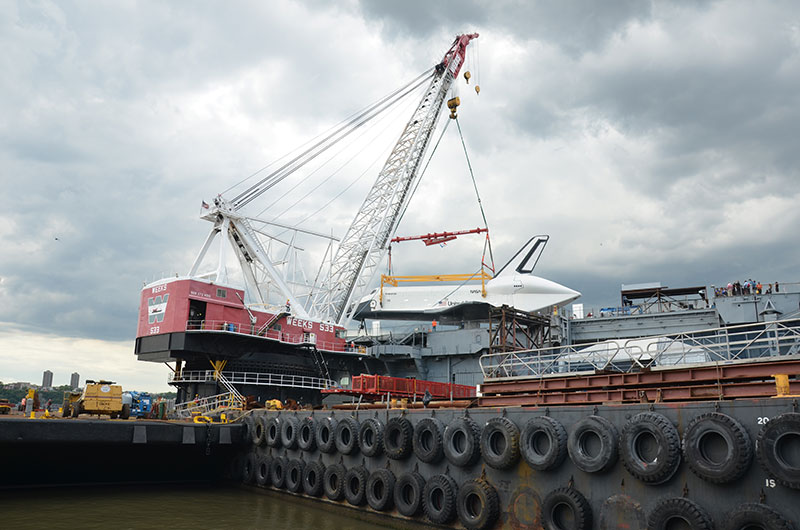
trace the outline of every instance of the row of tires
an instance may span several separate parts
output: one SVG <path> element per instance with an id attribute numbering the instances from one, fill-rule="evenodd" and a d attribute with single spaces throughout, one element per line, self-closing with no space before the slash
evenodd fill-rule
<path id="1" fill-rule="evenodd" d="M 491 528 L 500 515 L 500 501 L 494 486 L 482 478 L 468 480 L 459 486 L 453 478 L 446 474 L 435 475 L 426 480 L 418 472 L 409 472 L 396 477 L 390 469 L 379 469 L 369 472 L 363 465 L 347 469 L 341 464 L 325 466 L 320 462 L 305 462 L 301 460 L 250 453 L 246 458 L 243 470 L 243 481 L 316 497 L 324 496 L 333 501 L 345 501 L 356 507 L 366 504 L 376 511 L 389 511 L 395 509 L 404 516 L 413 517 L 423 514 L 433 524 L 447 524 L 457 518 L 465 528 L 479 530 Z M 546 530 L 587 530 L 592 528 L 592 510 L 584 495 L 572 487 L 561 487 L 550 492 L 543 500 L 541 506 L 541 523 Z M 648 528 L 666 529 L 678 526 L 699 530 L 712 530 L 715 524 L 703 508 L 687 498 L 666 498 L 656 503 L 648 518 Z M 792 524 L 776 510 L 763 504 L 745 504 L 736 508 L 725 521 L 724 529 L 729 530 L 763 529 L 778 530 L 793 530 Z"/>
<path id="2" fill-rule="evenodd" d="M 327 453 L 353 454 L 357 451 L 370 458 L 384 454 L 391 459 L 401 460 L 413 455 L 421 461 L 434 464 L 445 458 L 453 465 L 469 468 L 481 458 L 488 466 L 498 469 L 511 469 L 522 457 L 532 469 L 543 471 L 557 469 L 568 456 L 577 468 L 588 473 L 600 473 L 610 470 L 619 458 L 633 476 L 645 483 L 656 485 L 667 481 L 676 473 L 682 457 L 694 474 L 711 483 L 729 483 L 742 477 L 748 470 L 755 453 L 766 472 L 784 486 L 800 490 L 800 464 L 787 462 L 783 455 L 800 453 L 800 413 L 786 413 L 766 423 L 759 433 L 754 445 L 747 431 L 737 419 L 717 411 L 699 415 L 689 422 L 681 439 L 676 428 L 667 417 L 655 412 L 642 412 L 631 417 L 620 431 L 607 419 L 597 415 L 587 416 L 576 423 L 568 435 L 562 423 L 548 415 L 530 418 L 521 429 L 506 416 L 490 418 L 482 428 L 468 416 L 455 418 L 446 425 L 434 417 L 424 418 L 414 425 L 404 416 L 393 417 L 385 424 L 375 417 L 359 421 L 352 417 L 315 419 L 311 417 L 299 418 L 290 415 L 247 417 L 246 425 L 254 444 Z"/>

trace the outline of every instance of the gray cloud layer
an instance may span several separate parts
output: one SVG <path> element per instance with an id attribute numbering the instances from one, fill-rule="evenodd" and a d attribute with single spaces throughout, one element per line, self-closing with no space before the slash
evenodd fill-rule
<path id="1" fill-rule="evenodd" d="M 458 32 L 479 30 L 482 95 L 476 98 L 462 82 L 462 121 L 501 263 L 532 233 L 551 233 L 553 242 L 540 263 L 540 274 L 582 291 L 589 306 L 614 302 L 619 284 L 653 280 L 676 286 L 757 277 L 763 281 L 793 281 L 796 276 L 799 179 L 795 131 L 800 111 L 800 8 L 795 4 L 615 2 L 352 2 L 332 9 L 324 3 L 241 3 L 224 9 L 212 2 L 185 4 L 17 3 L 0 12 L 0 95 L 0 179 L 6 200 L 0 215 L 0 321 L 50 334 L 120 340 L 133 338 L 140 285 L 163 272 L 186 271 L 208 227 L 196 218 L 198 204 L 432 65 Z M 403 223 L 402 233 L 471 227 L 479 221 L 461 152 L 454 137 L 449 136 Z M 475 264 L 474 244 L 460 243 L 424 254 L 411 247 L 396 256 L 407 272 L 457 272 L 450 263 Z M 360 199 L 353 193 L 350 208 L 329 213 L 339 235 Z"/>

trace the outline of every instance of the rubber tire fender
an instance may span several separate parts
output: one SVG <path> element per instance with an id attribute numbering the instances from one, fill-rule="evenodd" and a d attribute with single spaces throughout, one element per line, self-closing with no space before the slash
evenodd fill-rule
<path id="1" fill-rule="evenodd" d="M 270 468 L 270 481 L 273 487 L 281 489 L 284 488 L 288 465 L 288 459 L 284 457 L 277 457 L 272 460 Z"/>
<path id="2" fill-rule="evenodd" d="M 378 469 L 370 474 L 366 483 L 366 499 L 369 506 L 376 511 L 382 511 L 391 510 L 393 503 L 393 497 L 396 480 L 394 475 L 389 469 Z"/>
<path id="3" fill-rule="evenodd" d="M 253 453 L 248 453 L 244 460 L 243 464 L 242 473 L 242 479 L 244 483 L 252 483 L 254 479 L 255 470 L 256 464 L 256 455 Z"/>
<path id="4" fill-rule="evenodd" d="M 756 442 L 756 453 L 762 466 L 769 475 L 784 486 L 795 489 L 800 489 L 800 466 L 797 462 L 787 463 L 781 455 L 785 453 L 796 453 L 798 444 L 800 444 L 800 413 L 784 413 L 766 423 L 759 433 Z M 787 451 L 784 446 L 793 443 L 794 449 Z"/>
<path id="5" fill-rule="evenodd" d="M 689 527 L 693 530 L 713 530 L 714 527 L 713 522 L 705 510 L 691 500 L 681 497 L 661 499 L 655 506 L 648 517 L 648 530 L 666 530 L 672 526 L 669 523 L 674 520 L 681 520 L 688 523 Z"/>
<path id="6" fill-rule="evenodd" d="M 294 459 L 289 462 L 286 471 L 285 479 L 284 483 L 287 490 L 293 493 L 300 493 L 303 489 L 303 474 L 305 465 L 303 461 L 298 459 Z"/>
<path id="7" fill-rule="evenodd" d="M 450 522 L 456 514 L 456 499 L 458 492 L 457 484 L 453 478 L 448 475 L 442 474 L 434 476 L 427 480 L 423 492 L 423 509 L 428 519 L 435 524 L 445 524 Z"/>
<path id="8" fill-rule="evenodd" d="M 407 458 L 412 452 L 412 441 L 414 430 L 412 423 L 407 418 L 401 417 L 393 417 L 387 423 L 383 439 L 384 452 L 389 459 L 399 460 Z"/>
<path id="9" fill-rule="evenodd" d="M 345 468 L 340 464 L 334 464 L 326 467 L 323 476 L 323 490 L 328 499 L 335 501 L 339 501 L 343 499 L 344 495 L 344 478 L 346 474 Z"/>
<path id="10" fill-rule="evenodd" d="M 348 455 L 357 451 L 358 447 L 358 438 L 359 426 L 357 420 L 351 417 L 346 417 L 338 422 L 334 434 L 334 440 L 337 451 L 343 454 Z"/>
<path id="11" fill-rule="evenodd" d="M 261 486 L 266 486 L 270 484 L 270 479 L 271 457 L 267 455 L 264 455 L 257 460 L 255 472 L 255 479 L 257 484 Z"/>
<path id="12" fill-rule="evenodd" d="M 415 456 L 422 462 L 434 464 L 439 462 L 444 457 L 443 444 L 443 432 L 445 428 L 444 424 L 436 418 L 424 418 L 415 424 L 412 442 L 412 446 Z"/>
<path id="13" fill-rule="evenodd" d="M 445 456 L 450 463 L 462 467 L 467 467 L 473 465 L 478 459 L 480 455 L 480 430 L 476 423 L 469 417 L 464 416 L 452 420 L 445 429 L 443 437 L 443 448 Z"/>
<path id="14" fill-rule="evenodd" d="M 494 487 L 485 480 L 480 478 L 466 481 L 459 489 L 456 501 L 456 509 L 459 520 L 463 526 L 469 530 L 483 530 L 491 528 L 499 516 L 500 510 L 499 497 Z"/>
<path id="15" fill-rule="evenodd" d="M 262 446 L 266 444 L 266 439 L 267 423 L 268 419 L 264 415 L 253 419 L 251 434 L 253 444 L 258 446 Z"/>
<path id="16" fill-rule="evenodd" d="M 587 473 L 598 473 L 606 471 L 614 465 L 618 456 L 618 432 L 616 428 L 609 420 L 597 415 L 590 415 L 578 421 L 574 426 L 568 438 L 568 452 L 575 466 Z M 592 433 L 601 440 L 601 447 L 599 453 L 593 456 L 588 454 L 584 445 L 585 436 Z"/>
<path id="17" fill-rule="evenodd" d="M 264 416 L 265 424 L 265 434 L 264 434 L 267 445 L 274 448 L 279 448 L 281 444 L 282 419 L 276 416 L 267 420 Z"/>
<path id="18" fill-rule="evenodd" d="M 325 467 L 321 462 L 309 462 L 304 466 L 302 480 L 303 490 L 308 496 L 318 497 L 323 493 L 323 486 Z"/>
<path id="19" fill-rule="evenodd" d="M 358 445 L 362 454 L 369 457 L 379 456 L 383 449 L 384 426 L 382 422 L 374 417 L 361 421 L 358 433 Z"/>
<path id="20" fill-rule="evenodd" d="M 74 418 L 78 418 L 81 412 L 81 406 L 80 402 L 76 402 L 72 404 L 71 409 L 71 417 Z"/>
<path id="21" fill-rule="evenodd" d="M 241 443 L 245 444 L 249 442 L 249 443 L 256 444 L 255 438 L 254 438 L 255 420 L 250 414 L 242 419 L 241 423 L 240 438 Z"/>
<path id="22" fill-rule="evenodd" d="M 747 471 L 751 463 L 753 454 L 753 445 L 748 433 L 739 421 L 729 415 L 716 412 L 710 412 L 698 416 L 691 420 L 684 431 L 682 446 L 685 461 L 689 467 L 696 475 L 705 480 L 714 483 L 725 483 L 734 481 L 742 477 Z M 720 463 L 709 459 L 703 445 L 709 441 L 705 438 L 710 434 L 722 437 L 727 447 L 727 454 Z"/>
<path id="23" fill-rule="evenodd" d="M 592 514 L 590 505 L 584 496 L 576 489 L 569 487 L 562 487 L 552 491 L 546 496 L 542 502 L 542 521 L 543 527 L 547 530 L 590 530 L 592 527 Z M 564 506 L 571 512 L 573 524 L 568 528 L 564 526 L 558 521 L 557 514 Z"/>
<path id="24" fill-rule="evenodd" d="M 409 472 L 400 476 L 396 482 L 393 495 L 394 499 L 394 503 L 398 512 L 405 516 L 410 517 L 416 516 L 421 511 L 423 503 L 422 499 L 425 486 L 425 480 L 422 475 L 416 472 Z"/>
<path id="25" fill-rule="evenodd" d="M 348 503 L 354 506 L 359 506 L 363 505 L 366 499 L 366 485 L 368 477 L 368 471 L 362 466 L 356 466 L 347 471 L 344 477 L 344 495 Z"/>
<path id="26" fill-rule="evenodd" d="M 127 420 L 130 416 L 131 411 L 131 407 L 130 404 L 126 403 L 122 405 L 121 413 L 120 411 L 119 416 L 122 420 Z"/>
<path id="27" fill-rule="evenodd" d="M 674 425 L 662 414 L 651 412 L 642 412 L 631 417 L 623 428 L 620 440 L 619 449 L 624 465 L 631 475 L 645 483 L 654 485 L 661 484 L 669 480 L 677 471 L 681 458 L 681 444 L 678 432 Z M 644 436 L 648 436 L 656 441 L 658 448 L 657 453 L 652 461 L 647 461 L 640 452 L 639 440 Z"/>
<path id="28" fill-rule="evenodd" d="M 313 451 L 316 446 L 316 428 L 317 428 L 315 420 L 311 417 L 306 417 L 301 420 L 298 430 L 297 439 L 297 444 L 300 449 L 304 451 Z"/>
<path id="29" fill-rule="evenodd" d="M 493 468 L 503 470 L 513 467 L 519 459 L 520 454 L 519 445 L 519 429 L 513 421 L 506 417 L 495 417 L 490 419 L 482 429 L 480 441 L 480 448 L 482 456 L 487 465 Z"/>
<path id="30" fill-rule="evenodd" d="M 742 530 L 754 528 L 762 528 L 770 530 L 794 530 L 794 525 L 779 512 L 772 508 L 763 504 L 749 503 L 738 507 L 728 516 L 724 529 L 727 530 Z"/>
<path id="31" fill-rule="evenodd" d="M 562 464 L 568 453 L 567 448 L 567 433 L 560 421 L 547 416 L 540 416 L 529 419 L 522 430 L 520 437 L 520 451 L 523 458 L 531 468 L 540 471 L 550 470 L 556 468 Z M 547 445 L 543 447 L 545 441 Z"/>
<path id="32" fill-rule="evenodd" d="M 317 425 L 317 429 L 315 435 L 317 446 L 321 452 L 329 454 L 335 452 L 335 433 L 338 422 L 332 417 L 325 417 L 320 420 Z"/>
<path id="33" fill-rule="evenodd" d="M 297 441 L 299 429 L 299 421 L 293 417 L 287 417 L 283 419 L 280 434 L 281 442 L 281 446 L 289 449 L 293 449 L 297 447 Z"/>

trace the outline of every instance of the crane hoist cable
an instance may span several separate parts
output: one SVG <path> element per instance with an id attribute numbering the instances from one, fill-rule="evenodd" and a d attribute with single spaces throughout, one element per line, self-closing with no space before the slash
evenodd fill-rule
<path id="1" fill-rule="evenodd" d="M 432 74 L 432 70 L 427 70 L 410 82 L 386 95 L 362 109 L 352 114 L 329 129 L 319 134 L 303 144 L 293 151 L 295 152 L 310 144 L 322 136 L 327 134 L 327 136 L 299 155 L 294 160 L 302 157 L 306 153 L 321 145 L 346 128 L 368 112 L 376 108 L 406 88 L 424 77 L 427 79 Z M 233 185 L 223 192 L 223 194 L 231 190 L 280 161 L 290 156 L 293 152 L 289 152 L 273 162 L 265 166 Z M 240 194 L 237 198 L 261 184 L 257 183 Z M 267 176 L 261 181 L 268 180 L 271 176 Z"/>
<path id="2" fill-rule="evenodd" d="M 381 160 L 385 159 L 392 147 L 388 147 L 384 151 L 380 152 L 365 169 L 335 195 L 313 212 L 307 215 L 294 224 L 299 226 L 314 217 L 333 203 L 350 189 L 373 169 Z M 331 175 L 325 178 L 315 189 L 319 188 L 328 180 L 348 164 L 346 162 Z M 282 212 L 274 217 L 273 221 L 278 219 L 290 210 L 289 207 Z M 280 237 L 290 230 L 283 230 L 275 236 Z M 386 132 L 391 126 L 391 124 L 387 124 L 382 132 Z M 353 156 L 355 157 L 367 147 L 366 146 Z M 385 119 L 390 114 L 386 114 L 381 120 Z M 263 210 L 259 215 L 264 212 Z"/>
<path id="3" fill-rule="evenodd" d="M 419 76 L 409 83 L 359 113 L 345 124 L 274 171 L 235 197 L 232 201 L 237 209 L 241 208 L 265 192 L 292 173 L 315 158 L 387 109 L 403 99 L 431 78 L 434 70 L 430 69 Z"/>
<path id="4" fill-rule="evenodd" d="M 420 173 L 416 183 L 409 197 L 409 202 L 408 200 L 398 218 L 397 225 L 398 227 L 407 210 L 410 203 L 410 198 L 413 197 L 427 169 L 430 164 L 437 149 L 446 131 L 451 120 L 447 120 L 436 143 L 433 148 L 429 157 L 425 165 Z"/>
<path id="5" fill-rule="evenodd" d="M 488 224 L 475 178 L 462 132 L 458 118 L 456 116 L 455 120 L 467 163 L 480 210 L 484 224 L 488 231 Z M 490 241 L 487 232 L 487 237 L 485 245 L 485 250 L 487 245 L 492 266 L 493 269 L 494 265 L 494 260 Z"/>
<path id="6" fill-rule="evenodd" d="M 306 182 L 317 173 L 361 139 L 378 127 L 379 125 L 383 124 L 379 134 L 383 134 L 393 126 L 392 122 L 387 120 L 394 115 L 390 112 L 384 112 L 379 119 L 374 121 L 364 129 L 362 133 L 349 139 L 344 146 L 322 163 L 296 182 L 290 188 L 280 195 L 276 195 L 273 201 L 258 212 L 257 216 L 262 215 L 276 205 L 288 200 L 288 196 Z M 334 176 L 350 163 L 359 154 L 365 150 L 369 145 L 365 145 L 354 155 L 321 181 L 315 185 L 304 195 L 290 206 L 285 208 L 282 212 L 274 216 L 274 221 L 289 211 L 300 202 L 319 189 Z M 397 113 L 405 110 L 405 107 L 396 107 Z M 406 101 L 413 100 L 410 96 Z"/>
<path id="7" fill-rule="evenodd" d="M 428 80 L 424 79 L 415 86 L 387 103 L 383 108 L 379 108 L 371 114 L 363 114 L 349 124 L 351 128 L 343 127 L 325 139 L 309 149 L 263 179 L 233 200 L 236 209 L 240 209 L 302 167 L 313 160 L 380 114 L 404 98 Z M 344 131 L 340 137 L 333 139 L 340 131 Z"/>

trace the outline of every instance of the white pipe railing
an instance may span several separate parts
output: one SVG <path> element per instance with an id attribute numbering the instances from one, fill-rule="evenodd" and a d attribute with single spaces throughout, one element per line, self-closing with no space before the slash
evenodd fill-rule
<path id="1" fill-rule="evenodd" d="M 232 333 L 248 335 L 276 341 L 287 344 L 294 344 L 313 345 L 319 350 L 342 353 L 364 354 L 364 349 L 351 343 L 320 340 L 316 333 L 289 333 L 273 329 L 263 329 L 251 324 L 245 324 L 221 320 L 187 320 L 186 331 L 191 332 L 201 331 L 206 332 Z"/>
<path id="2" fill-rule="evenodd" d="M 266 386 L 275 386 L 322 390 L 338 386 L 335 381 L 316 377 L 284 374 L 249 372 L 230 372 L 226 371 L 221 373 L 230 384 L 242 384 Z M 214 370 L 203 370 L 193 371 L 185 370 L 171 374 L 168 380 L 168 384 L 189 383 L 202 383 L 215 381 Z"/>
<path id="3" fill-rule="evenodd" d="M 595 343 L 544 348 L 513 352 L 486 354 L 479 359 L 485 381 L 509 378 L 526 378 L 592 372 L 600 370 L 619 372 L 631 372 L 649 368 L 760 358 L 781 357 L 800 354 L 800 319 L 794 319 L 709 329 L 685 333 L 623 340 L 604 341 Z"/>
<path id="4" fill-rule="evenodd" d="M 230 409 L 242 409 L 243 405 L 240 397 L 230 392 L 201 398 L 181 403 L 175 405 L 175 412 L 179 417 L 188 418 L 195 414 L 205 415 L 219 410 Z"/>

